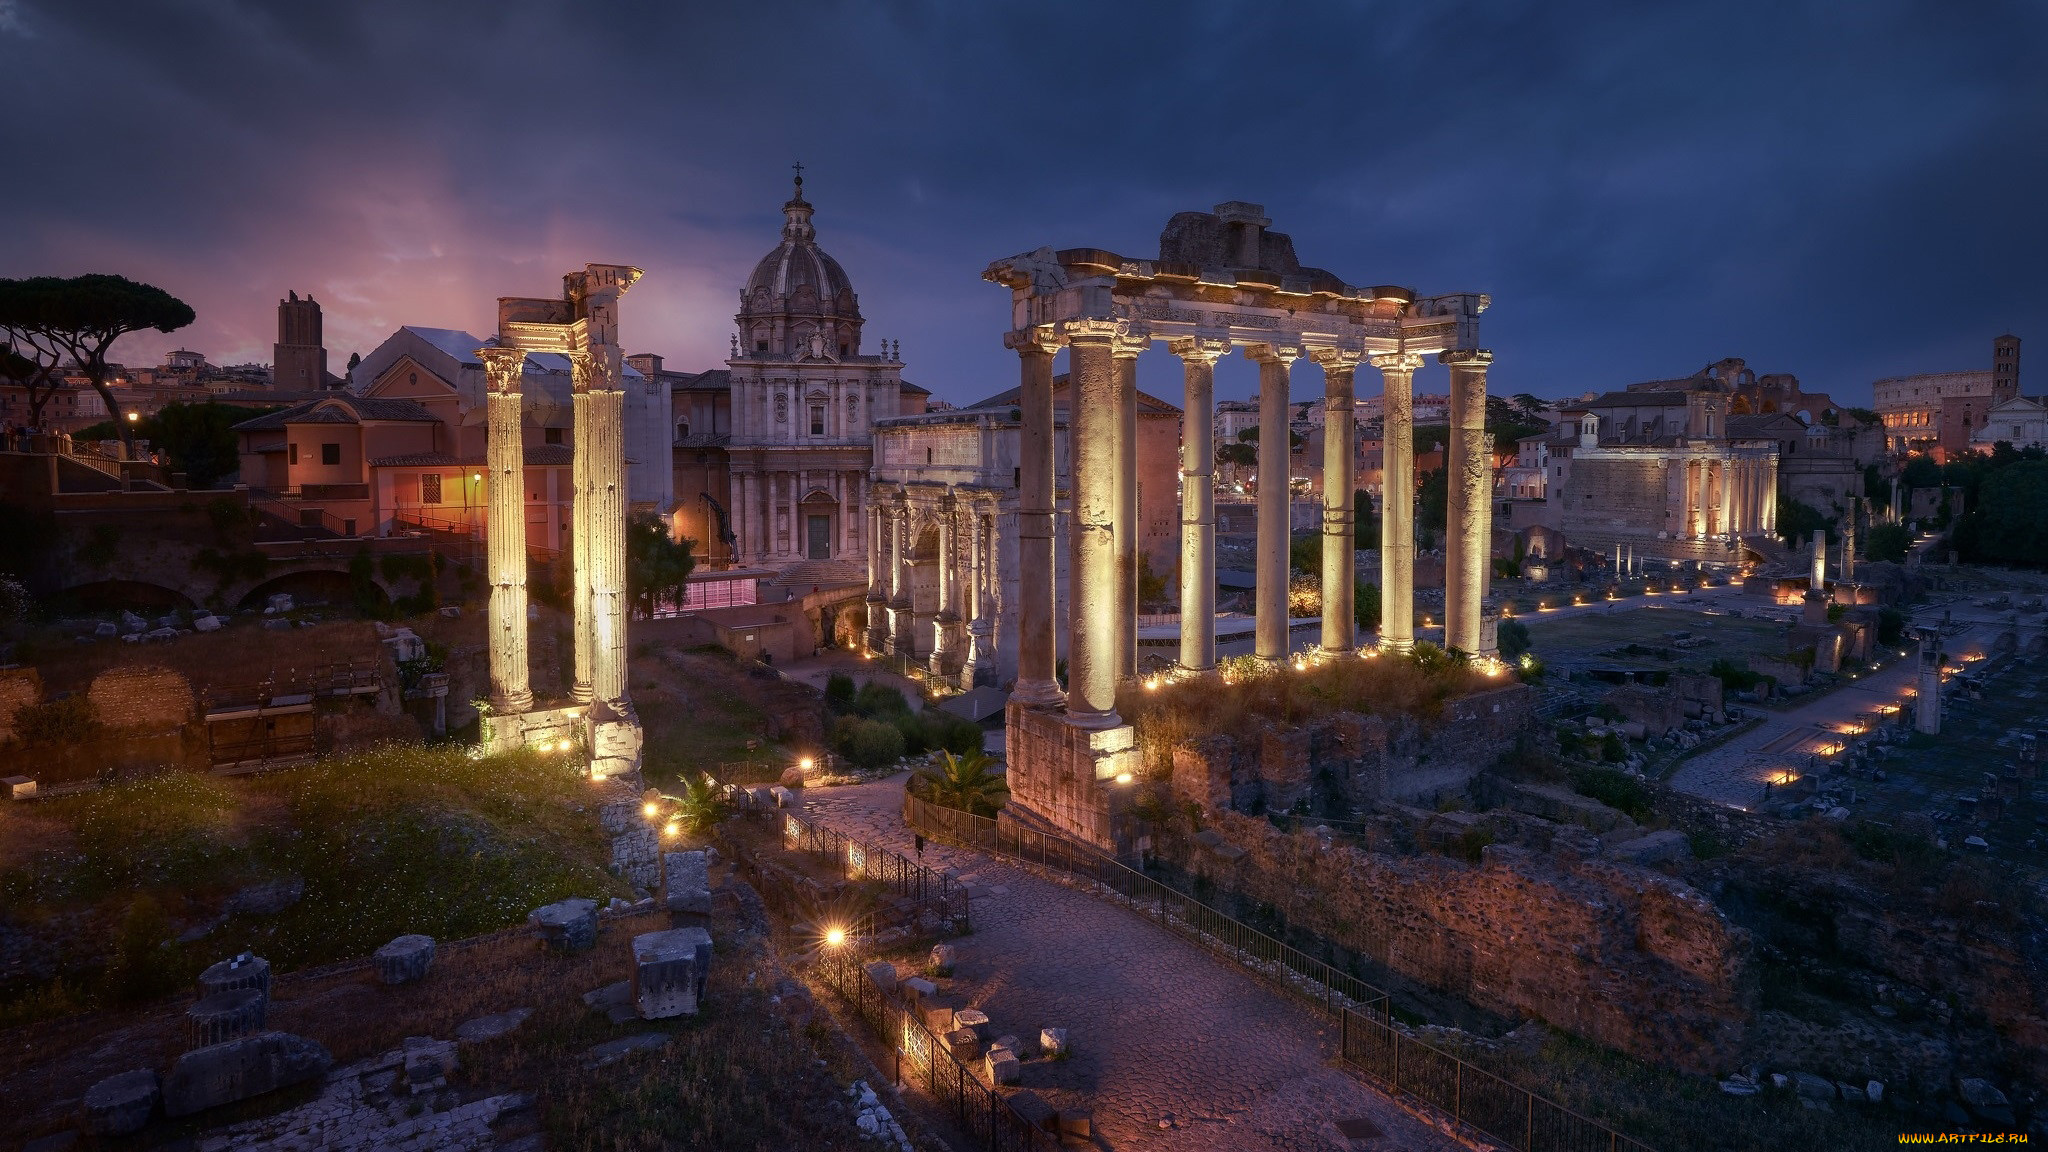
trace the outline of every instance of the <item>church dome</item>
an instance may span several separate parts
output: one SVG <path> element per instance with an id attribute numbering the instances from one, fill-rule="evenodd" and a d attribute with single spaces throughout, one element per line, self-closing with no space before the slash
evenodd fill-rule
<path id="1" fill-rule="evenodd" d="M 745 341 L 754 350 L 793 354 L 801 351 L 814 332 L 843 355 L 857 351 L 861 318 L 851 282 L 838 262 L 816 245 L 812 206 L 803 197 L 801 176 L 797 177 L 794 197 L 782 207 L 786 218 L 781 243 L 758 263 L 742 292 L 738 322 Z"/>

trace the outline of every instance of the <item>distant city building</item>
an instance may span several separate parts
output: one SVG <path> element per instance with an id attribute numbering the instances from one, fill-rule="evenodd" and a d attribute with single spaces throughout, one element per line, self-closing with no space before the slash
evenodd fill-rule
<path id="1" fill-rule="evenodd" d="M 1994 406 L 1988 414 L 1985 423 L 1973 433 L 1971 447 L 1974 452 L 1989 453 L 2000 443 L 2008 443 L 2015 449 L 2039 448 L 2048 449 L 2048 397 L 2026 397 L 2017 395 Z"/>
<path id="2" fill-rule="evenodd" d="M 340 386 L 343 382 L 327 373 L 321 308 L 311 295 L 302 300 L 292 291 L 278 305 L 278 338 L 274 347 L 273 386 L 286 391 L 310 391 Z"/>
<path id="3" fill-rule="evenodd" d="M 1237 442 L 1241 433 L 1247 430 L 1257 428 L 1259 424 L 1258 404 L 1255 396 L 1252 401 L 1222 401 L 1215 405 L 1212 420 L 1215 438 L 1218 444 Z"/>
<path id="4" fill-rule="evenodd" d="M 1873 384 L 1874 406 L 1884 427 L 1887 445 L 1891 452 L 1924 452 L 1943 460 L 1970 449 L 1975 433 L 1987 423 L 1993 408 L 2019 395 L 2019 337 L 2007 333 L 1994 339 L 1992 365 L 1988 370 L 1933 373 L 1880 379 Z"/>

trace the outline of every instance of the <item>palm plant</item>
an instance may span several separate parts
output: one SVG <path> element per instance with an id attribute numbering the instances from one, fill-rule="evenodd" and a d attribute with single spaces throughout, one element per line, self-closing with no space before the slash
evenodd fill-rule
<path id="1" fill-rule="evenodd" d="M 728 814 L 727 806 L 714 780 L 707 773 L 683 782 L 683 795 L 674 798 L 677 820 L 693 833 L 701 833 L 722 822 Z"/>
<path id="2" fill-rule="evenodd" d="M 984 753 L 977 751 L 958 756 L 950 752 L 942 752 L 939 766 L 919 769 L 914 779 L 931 803 L 983 816 L 993 816 L 1009 795 L 1004 779 L 992 771 L 992 761 Z"/>

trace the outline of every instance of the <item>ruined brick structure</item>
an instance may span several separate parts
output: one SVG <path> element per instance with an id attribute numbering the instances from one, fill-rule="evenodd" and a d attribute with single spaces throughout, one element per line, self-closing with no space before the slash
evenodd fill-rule
<path id="1" fill-rule="evenodd" d="M 1502 1015 L 1528 1017 L 1652 1063 L 1701 1074 L 1722 1072 L 1739 1058 L 1756 999 L 1748 934 L 1726 920 L 1707 897 L 1678 881 L 1643 868 L 1594 860 L 1565 861 L 1504 844 L 1486 847 L 1479 867 L 1436 856 L 1398 857 L 1364 851 L 1308 832 L 1281 832 L 1263 820 L 1225 811 L 1205 821 L 1230 851 L 1216 852 L 1186 841 L 1176 862 L 1280 910 L 1291 925 L 1371 956 L 1394 972 Z"/>

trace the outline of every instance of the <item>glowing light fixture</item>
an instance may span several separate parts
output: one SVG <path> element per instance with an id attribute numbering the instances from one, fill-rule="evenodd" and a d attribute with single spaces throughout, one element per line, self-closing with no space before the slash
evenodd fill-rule
<path id="1" fill-rule="evenodd" d="M 811 771 L 814 765 L 813 757 L 805 756 L 799 760 L 799 767 L 800 771 L 805 772 Z"/>
<path id="2" fill-rule="evenodd" d="M 837 948 L 843 946 L 846 942 L 846 932 L 842 927 L 834 926 L 826 929 L 824 936 L 824 941 L 828 947 Z"/>
<path id="3" fill-rule="evenodd" d="M 643 804 L 643 815 L 648 818 L 653 818 L 657 812 L 657 805 L 651 801 Z"/>
<path id="4" fill-rule="evenodd" d="M 1118 784 L 1127 785 L 1132 783 L 1134 779 L 1133 773 L 1128 772 L 1118 773 L 1115 779 Z"/>
<path id="5" fill-rule="evenodd" d="M 664 827 L 663 832 L 666 837 L 673 838 L 680 834 L 680 824 L 676 821 L 671 821 Z"/>

